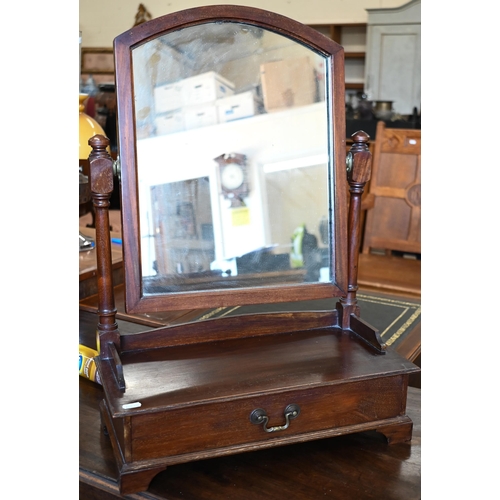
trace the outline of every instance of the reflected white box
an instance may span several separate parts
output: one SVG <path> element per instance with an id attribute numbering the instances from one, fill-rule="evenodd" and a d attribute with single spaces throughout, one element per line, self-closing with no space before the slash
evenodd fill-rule
<path id="1" fill-rule="evenodd" d="M 249 91 L 233 95 L 222 99 L 218 99 L 216 103 L 219 123 L 222 123 L 252 116 L 259 114 L 259 101 L 255 96 L 254 91 Z"/>
<path id="2" fill-rule="evenodd" d="M 182 81 L 182 86 L 183 102 L 184 106 L 190 106 L 214 101 L 221 98 L 234 95 L 234 84 L 215 72 L 211 71 L 202 74 L 187 78 Z"/>
<path id="3" fill-rule="evenodd" d="M 185 128 L 184 119 L 184 115 L 182 110 L 176 110 L 174 111 L 157 115 L 155 119 L 156 135 L 164 135 L 184 130 Z"/>
<path id="4" fill-rule="evenodd" d="M 183 86 L 182 81 L 180 82 L 172 83 L 158 86 L 154 88 L 154 93 L 155 113 L 163 113 L 177 109 L 180 109 L 183 105 L 183 94 L 182 90 Z"/>
<path id="5" fill-rule="evenodd" d="M 185 128 L 187 130 L 206 126 L 213 125 L 218 123 L 217 109 L 214 102 L 198 105 L 184 107 L 182 110 Z"/>

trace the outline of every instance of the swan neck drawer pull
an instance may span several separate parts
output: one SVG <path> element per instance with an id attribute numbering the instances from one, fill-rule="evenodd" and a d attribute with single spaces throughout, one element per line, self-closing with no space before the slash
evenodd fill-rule
<path id="1" fill-rule="evenodd" d="M 252 411 L 250 415 L 250 419 L 251 423 L 259 425 L 259 424 L 263 424 L 263 429 L 267 432 L 273 432 L 280 431 L 284 430 L 288 428 L 291 420 L 297 418 L 300 412 L 300 407 L 295 404 L 289 404 L 285 409 L 284 415 L 285 417 L 285 424 L 280 426 L 268 427 L 267 426 L 269 419 L 265 410 L 259 408 Z"/>

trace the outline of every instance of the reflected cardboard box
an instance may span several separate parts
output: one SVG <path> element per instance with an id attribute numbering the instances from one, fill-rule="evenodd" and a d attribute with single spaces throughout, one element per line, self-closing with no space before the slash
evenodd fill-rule
<path id="1" fill-rule="evenodd" d="M 300 58 L 288 59 L 261 64 L 260 68 L 260 72 L 264 103 L 266 111 L 271 112 L 311 104 L 317 101 L 318 97 L 318 88 L 315 69 L 308 56 Z"/>

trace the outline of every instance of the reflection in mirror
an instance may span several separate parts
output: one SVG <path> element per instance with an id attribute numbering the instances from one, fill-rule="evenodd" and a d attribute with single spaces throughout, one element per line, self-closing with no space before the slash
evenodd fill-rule
<path id="1" fill-rule="evenodd" d="M 133 49 L 134 97 L 136 128 L 142 274 L 144 294 L 273 285 L 282 283 L 327 282 L 331 279 L 331 250 L 329 245 L 331 157 L 328 138 L 329 128 L 324 57 L 302 45 L 276 33 L 242 23 L 224 22 L 199 25 L 168 33 Z"/>

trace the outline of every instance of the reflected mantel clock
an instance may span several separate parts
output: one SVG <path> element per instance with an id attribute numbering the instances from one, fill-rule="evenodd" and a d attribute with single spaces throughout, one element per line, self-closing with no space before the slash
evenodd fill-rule
<path id="1" fill-rule="evenodd" d="M 247 159 L 245 155 L 236 153 L 230 153 L 221 155 L 215 159 L 219 167 L 220 177 L 220 187 L 224 198 L 230 200 L 232 208 L 236 207 L 245 206 L 244 199 L 250 192 L 249 187 L 247 167 Z"/>
<path id="2" fill-rule="evenodd" d="M 409 375 L 420 369 L 386 346 L 379 332 L 364 321 L 356 298 L 361 196 L 370 177 L 371 159 L 366 132 L 355 133 L 346 170 L 345 129 L 345 83 L 343 47 L 317 31 L 281 15 L 250 7 L 219 5 L 188 9 L 144 22 L 117 37 L 114 42 L 121 187 L 122 240 L 125 287 L 125 309 L 131 316 L 150 312 L 203 309 L 212 311 L 201 320 L 128 334 L 120 332 L 116 317 L 109 229 L 109 200 L 113 191 L 113 160 L 106 150 L 109 140 L 99 134 L 90 139 L 90 187 L 95 211 L 98 296 L 97 330 L 100 350 L 96 360 L 104 395 L 100 407 L 102 422 L 114 453 L 118 468 L 117 480 L 122 496 L 146 490 L 153 477 L 170 465 L 370 430 L 380 431 L 390 443 L 410 441 L 413 421 L 405 414 Z M 238 73 L 238 90 L 256 87 L 260 66 L 274 61 L 275 49 L 288 56 L 292 67 L 304 63 L 300 79 L 315 78 L 298 106 L 204 128 L 157 135 L 153 106 L 156 76 L 171 83 L 182 77 L 220 75 L 227 80 Z M 267 187 L 267 198 L 255 203 L 258 226 L 241 225 L 220 233 L 221 244 L 213 245 L 211 241 L 166 239 L 162 244 L 151 245 L 149 235 L 155 232 L 147 224 L 153 203 L 151 193 L 157 186 L 170 185 L 173 193 L 180 180 L 191 179 L 189 194 L 199 207 L 196 221 L 220 201 L 220 189 L 212 189 L 203 201 L 200 196 L 214 168 L 214 158 L 220 158 L 222 192 L 240 200 L 248 189 L 243 152 L 254 158 L 298 159 L 299 167 L 270 174 L 257 160 L 259 187 Z M 308 221 L 311 228 L 326 218 L 328 227 L 321 282 L 306 281 L 303 270 L 281 265 L 289 262 L 290 228 Z M 174 266 L 149 270 L 147 258 L 175 262 L 179 255 L 190 255 L 194 248 L 210 257 L 208 269 L 184 274 Z M 227 273 L 227 254 L 251 242 L 249 272 Z M 158 224 L 175 224 L 175 215 L 166 210 Z M 325 158 L 322 164 L 304 165 L 302 160 L 311 156 Z M 265 82 L 280 93 L 280 78 Z M 325 74 L 318 78 L 310 68 L 325 67 Z M 181 163 L 189 155 L 198 157 L 196 162 Z M 324 85 L 324 92 L 316 92 L 317 85 Z M 219 155 L 239 150 L 239 155 Z M 158 59 L 173 64 L 158 65 Z M 228 312 L 217 318 L 216 311 Z"/>

